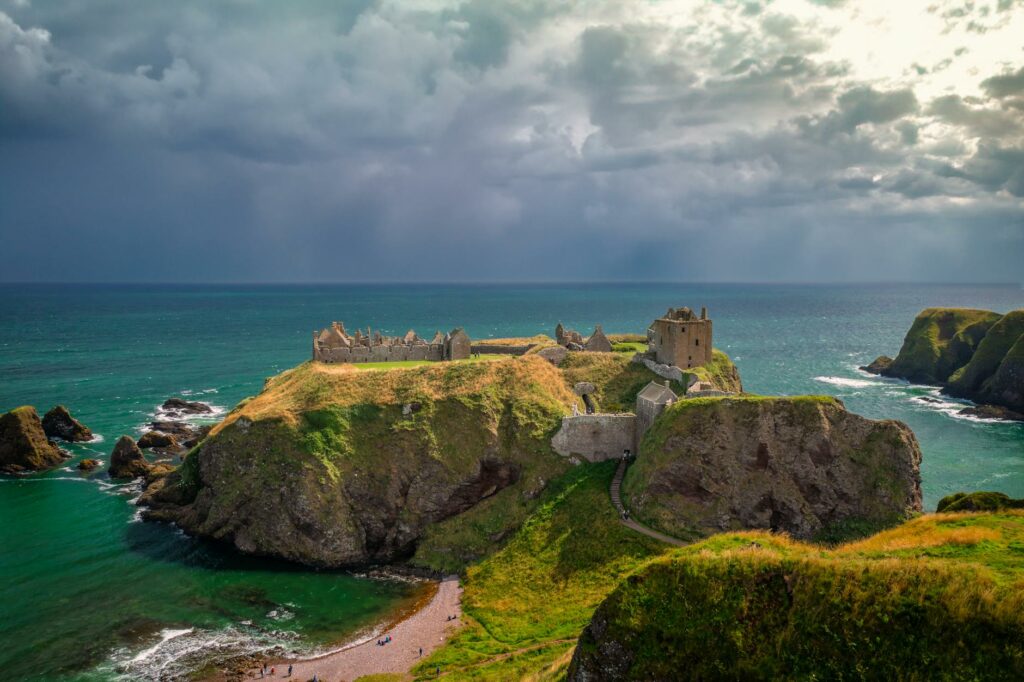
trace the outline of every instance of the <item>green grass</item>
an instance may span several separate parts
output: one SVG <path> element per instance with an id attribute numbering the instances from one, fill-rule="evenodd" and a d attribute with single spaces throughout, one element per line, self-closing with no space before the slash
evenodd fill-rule
<path id="1" fill-rule="evenodd" d="M 584 381 L 593 383 L 598 390 L 594 395 L 598 410 L 604 412 L 626 412 L 635 410 L 636 395 L 652 380 L 662 382 L 663 380 L 641 364 L 631 362 L 631 354 L 615 353 L 569 353 L 561 368 L 569 386 Z M 685 392 L 685 387 L 677 382 L 672 382 L 672 389 L 678 394 Z"/>
<path id="2" fill-rule="evenodd" d="M 645 342 L 616 342 L 612 344 L 612 352 L 623 353 L 629 353 L 646 352 L 648 349 L 648 344 Z"/>
<path id="3" fill-rule="evenodd" d="M 727 354 L 715 348 L 712 354 L 712 360 L 705 365 L 685 370 L 690 374 L 695 375 L 699 381 L 711 383 L 718 390 L 736 393 L 742 393 L 742 383 L 738 371 Z"/>
<path id="4" fill-rule="evenodd" d="M 625 582 L 594 615 L 601 635 L 589 632 L 580 640 L 579 655 L 583 664 L 613 664 L 597 655 L 597 643 L 615 641 L 631 666 L 615 679 L 674 679 L 681 669 L 692 679 L 791 679 L 824 680 L 901 679 L 905 680 L 1020 679 L 1024 670 L 1024 517 L 1019 513 L 979 515 L 940 514 L 919 518 L 863 541 L 828 550 L 764 533 L 724 534 L 665 555 Z"/>
<path id="5" fill-rule="evenodd" d="M 406 368 L 437 364 L 437 361 L 423 360 L 408 360 L 404 361 L 375 362 L 359 363 L 351 363 L 354 368 L 366 370 L 384 370 L 402 368 Z M 451 361 L 455 363 L 467 363 L 496 360 L 499 359 L 506 359 L 510 356 L 498 354 L 481 354 L 478 356 L 472 356 L 469 358 Z"/>
<path id="6" fill-rule="evenodd" d="M 463 606 L 467 625 L 445 645 L 412 671 L 419 678 L 429 678 L 437 665 L 452 680 L 495 680 L 520 679 L 528 674 L 555 675 L 568 661 L 567 654 L 594 610 L 624 576 L 666 550 L 665 546 L 621 526 L 607 491 L 616 465 L 615 461 L 578 466 L 551 483 L 531 515 L 503 548 L 467 570 L 464 582 Z"/>

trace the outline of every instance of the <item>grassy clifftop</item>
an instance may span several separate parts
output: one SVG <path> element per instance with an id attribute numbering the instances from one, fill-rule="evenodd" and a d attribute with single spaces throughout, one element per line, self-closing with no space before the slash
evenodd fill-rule
<path id="1" fill-rule="evenodd" d="M 1024 542 L 1024 513 L 1009 512 L 994 514 L 937 514 L 919 518 L 863 541 L 828 550 L 764 533 L 723 534 L 656 560 L 621 585 L 599 609 L 580 641 L 568 679 L 573 680 L 673 679 L 678 670 L 693 679 L 1020 679 L 1024 674 L 1024 555 L 1018 550 Z"/>
<path id="2" fill-rule="evenodd" d="M 547 482 L 570 465 L 550 449 L 549 438 L 575 398 L 559 370 L 540 357 L 527 357 L 478 362 L 458 362 L 384 371 L 365 371 L 345 366 L 307 363 L 268 380 L 262 393 L 240 404 L 187 459 L 181 470 L 148 496 L 152 517 L 173 520 L 191 532 L 228 541 L 243 551 L 278 556 L 309 564 L 332 566 L 410 558 L 415 551 L 420 562 L 443 568 L 455 567 L 490 551 L 523 517 Z M 458 532 L 426 534 L 427 529 L 454 517 L 464 518 Z"/>
<path id="3" fill-rule="evenodd" d="M 945 383 L 951 375 L 969 362 L 987 332 L 1002 317 L 997 313 L 983 310 L 952 308 L 930 308 L 921 312 L 915 319 L 905 338 L 899 353 L 885 374 L 923 383 Z"/>

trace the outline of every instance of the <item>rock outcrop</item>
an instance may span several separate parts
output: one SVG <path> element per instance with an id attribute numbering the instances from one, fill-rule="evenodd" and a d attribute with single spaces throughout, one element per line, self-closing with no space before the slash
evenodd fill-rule
<path id="1" fill-rule="evenodd" d="M 91 458 L 87 458 L 82 460 L 78 463 L 77 468 L 81 471 L 92 471 L 100 466 L 100 461 L 96 459 Z"/>
<path id="2" fill-rule="evenodd" d="M 158 448 L 164 448 L 175 449 L 180 447 L 174 436 L 157 431 L 149 431 L 141 435 L 137 443 L 138 447 L 143 449 Z"/>
<path id="3" fill-rule="evenodd" d="M 867 372 L 878 375 L 883 375 L 888 372 L 894 360 L 888 356 L 882 355 L 877 358 L 866 366 L 861 366 L 860 369 Z"/>
<path id="4" fill-rule="evenodd" d="M 964 309 L 930 308 L 918 315 L 906 337 L 897 357 L 886 366 L 884 355 L 863 370 L 871 371 L 877 363 L 881 375 L 941 386 L 947 394 L 1008 409 L 1000 416 L 1012 419 L 1024 411 L 1024 310 L 1016 310 L 1003 315 L 989 311 Z"/>
<path id="5" fill-rule="evenodd" d="M 117 441 L 111 455 L 110 464 L 108 468 L 108 474 L 113 478 L 145 478 L 150 471 L 151 466 L 134 440 L 130 436 L 124 435 Z"/>
<path id="6" fill-rule="evenodd" d="M 911 429 L 897 421 L 873 421 L 847 411 L 841 402 L 833 398 L 809 396 L 792 398 L 737 397 L 681 400 L 667 409 L 644 438 L 636 463 L 629 470 L 623 486 L 629 510 L 639 519 L 673 536 L 690 539 L 718 532 L 742 529 L 771 529 L 802 538 L 830 535 L 852 527 L 875 528 L 896 522 L 921 509 L 920 450 Z"/>
<path id="7" fill-rule="evenodd" d="M 37 412 L 33 406 L 22 406 L 0 415 L 0 472 L 9 473 L 19 473 L 43 470 L 54 467 L 64 461 L 65 455 L 58 447 L 48 440 Z"/>
<path id="8" fill-rule="evenodd" d="M 979 491 L 971 493 L 960 492 L 942 498 L 937 505 L 936 512 L 969 512 L 998 511 L 1006 509 L 1024 509 L 1024 499 L 1014 499 L 1005 494 L 997 492 Z"/>
<path id="9" fill-rule="evenodd" d="M 173 521 L 190 533 L 224 541 L 247 553 L 272 555 L 315 566 L 341 566 L 400 560 L 413 555 L 429 527 L 461 515 L 494 498 L 495 512 L 488 519 L 488 537 L 503 538 L 516 519 L 509 513 L 534 497 L 551 477 L 571 466 L 551 450 L 549 440 L 574 397 L 558 369 L 536 355 L 480 363 L 436 364 L 398 372 L 366 372 L 320 363 L 307 363 L 269 380 L 262 394 L 237 407 L 186 459 L 178 471 L 147 490 L 141 501 L 148 506 L 145 518 Z M 449 539 L 443 551 L 457 551 Z M 415 402 L 419 410 L 402 409 Z"/>
<path id="10" fill-rule="evenodd" d="M 208 404 L 196 401 L 188 401 L 179 397 L 173 397 L 166 400 L 162 406 L 163 410 L 170 412 L 181 414 L 209 414 L 213 412 L 212 407 Z"/>
<path id="11" fill-rule="evenodd" d="M 57 405 L 44 415 L 42 419 L 42 426 L 45 433 L 51 439 L 55 438 L 70 442 L 83 442 L 91 440 L 93 436 L 91 430 L 73 417 L 64 405 Z"/>

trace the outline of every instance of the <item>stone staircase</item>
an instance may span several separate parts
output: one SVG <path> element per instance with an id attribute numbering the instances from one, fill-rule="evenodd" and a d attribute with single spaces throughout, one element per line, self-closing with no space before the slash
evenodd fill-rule
<path id="1" fill-rule="evenodd" d="M 665 543 L 677 546 L 683 546 L 687 543 L 649 528 L 625 516 L 626 511 L 621 498 L 621 487 L 628 465 L 628 460 L 624 458 L 620 461 L 610 487 L 610 493 L 611 499 L 620 517 L 620 523 L 635 531 Z"/>

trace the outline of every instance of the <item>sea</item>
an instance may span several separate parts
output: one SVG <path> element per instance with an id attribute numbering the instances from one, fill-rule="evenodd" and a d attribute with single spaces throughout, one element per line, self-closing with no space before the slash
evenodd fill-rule
<path id="1" fill-rule="evenodd" d="M 411 328 L 426 336 L 462 325 L 473 338 L 551 334 L 558 322 L 587 334 L 599 323 L 606 332 L 644 332 L 650 321 L 670 307 L 707 307 L 714 322 L 714 344 L 734 358 L 747 391 L 768 395 L 827 394 L 841 398 L 851 410 L 873 418 L 899 418 L 914 429 L 923 450 L 922 477 L 926 510 L 954 491 L 993 490 L 1024 498 L 1024 424 L 979 419 L 958 414 L 967 403 L 941 395 L 936 388 L 871 376 L 857 369 L 880 354 L 895 355 L 916 313 L 928 306 L 978 307 L 1002 312 L 1024 307 L 1024 292 L 1019 285 L 792 285 L 770 284 L 595 284 L 437 285 L 0 285 L 0 412 L 28 403 L 42 413 L 60 402 L 98 435 L 93 442 L 69 446 L 74 458 L 57 470 L 24 477 L 0 476 L 0 674 L 6 679 L 102 680 L 179 678 L 231 656 L 275 649 L 308 654 L 372 633 L 391 614 L 412 604 L 423 588 L 412 582 L 337 571 L 316 571 L 268 559 L 243 556 L 215 543 L 190 538 L 171 526 L 141 521 L 134 503 L 139 486 L 113 482 L 104 473 L 80 474 L 74 464 L 86 456 L 107 462 L 114 443 L 121 434 L 138 436 L 168 396 L 181 396 L 210 403 L 221 416 L 243 398 L 258 393 L 265 379 L 310 358 L 313 331 L 339 319 L 351 330 L 360 327 L 398 335 Z"/>

